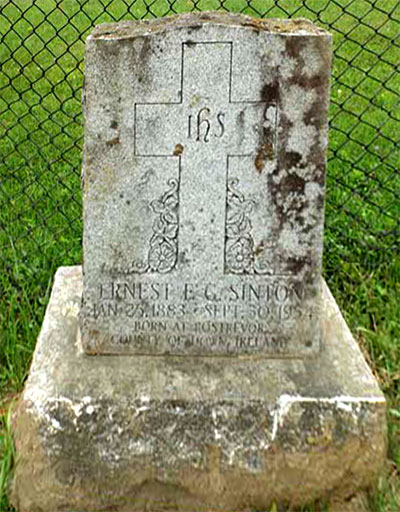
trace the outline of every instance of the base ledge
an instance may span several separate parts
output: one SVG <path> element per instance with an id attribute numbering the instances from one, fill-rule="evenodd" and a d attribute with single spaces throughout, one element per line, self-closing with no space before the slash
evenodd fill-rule
<path id="1" fill-rule="evenodd" d="M 82 286 L 81 267 L 62 267 L 58 271 L 26 386 L 14 418 L 14 435 L 17 455 L 11 500 L 19 510 L 29 512 L 63 510 L 95 511 L 110 508 L 116 511 L 182 509 L 204 510 L 225 509 L 266 509 L 274 502 L 298 505 L 314 500 L 339 500 L 373 484 L 384 463 L 386 451 L 385 399 L 344 321 L 328 288 L 323 285 L 323 345 L 320 357 L 307 360 L 286 360 L 141 356 L 87 356 L 77 344 L 77 322 Z"/>

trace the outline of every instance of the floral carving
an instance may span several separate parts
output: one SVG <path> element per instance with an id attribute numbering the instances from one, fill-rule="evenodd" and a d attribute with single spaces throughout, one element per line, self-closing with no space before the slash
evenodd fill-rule
<path id="1" fill-rule="evenodd" d="M 243 194 L 236 188 L 238 181 L 237 179 L 228 181 L 227 194 L 226 217 L 226 223 L 225 234 L 226 238 L 225 249 L 225 273 L 244 274 L 254 273 L 254 241 L 251 234 L 251 227 L 250 215 L 254 205 L 253 201 L 246 200 Z"/>
<path id="2" fill-rule="evenodd" d="M 178 252 L 178 216 L 179 196 L 178 191 L 179 185 L 178 180 L 170 179 L 168 182 L 169 189 L 159 199 L 151 202 L 150 206 L 152 210 L 157 216 L 153 224 L 153 234 L 150 240 L 150 244 L 148 256 L 148 265 L 146 271 L 151 272 L 166 273 L 172 270 L 176 264 Z"/>
<path id="3" fill-rule="evenodd" d="M 225 273 L 236 274 L 272 274 L 270 263 L 256 258 L 257 253 L 270 249 L 274 246 L 272 245 L 267 246 L 262 242 L 256 250 L 255 245 L 251 232 L 252 227 L 251 220 L 251 214 L 254 207 L 254 202 L 245 198 L 245 196 L 237 189 L 238 179 L 228 181 L 227 192 L 225 237 Z"/>

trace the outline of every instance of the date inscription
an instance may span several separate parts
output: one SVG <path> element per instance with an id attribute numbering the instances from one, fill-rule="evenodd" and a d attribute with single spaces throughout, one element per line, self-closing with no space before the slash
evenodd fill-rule
<path id="1" fill-rule="evenodd" d="M 137 353 L 148 353 L 149 349 L 158 353 L 184 351 L 188 353 L 209 352 L 218 354 L 243 352 L 248 354 L 267 353 L 282 356 L 292 351 L 289 336 L 277 335 L 277 327 L 284 324 L 290 328 L 310 321 L 316 312 L 305 305 L 305 289 L 296 282 L 288 280 L 277 280 L 259 283 L 231 283 L 223 286 L 213 283 L 128 280 L 106 280 L 98 285 L 96 298 L 88 309 L 89 316 L 97 321 L 105 320 L 108 324 L 115 326 L 115 331 L 110 332 L 109 343 L 119 351 L 130 350 L 133 346 Z M 119 330 L 118 325 L 130 326 L 125 330 Z"/>

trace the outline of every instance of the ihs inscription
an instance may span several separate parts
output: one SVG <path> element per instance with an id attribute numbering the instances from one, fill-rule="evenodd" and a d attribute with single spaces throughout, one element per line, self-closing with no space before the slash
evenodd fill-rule
<path id="1" fill-rule="evenodd" d="M 204 107 L 198 111 L 197 115 L 190 114 L 188 117 L 188 139 L 194 138 L 197 141 L 209 142 L 211 136 L 218 138 L 221 138 L 225 132 L 225 126 L 224 122 L 225 114 L 224 112 L 219 112 L 214 116 L 210 108 Z M 195 126 L 193 129 L 193 119 L 195 122 Z"/>

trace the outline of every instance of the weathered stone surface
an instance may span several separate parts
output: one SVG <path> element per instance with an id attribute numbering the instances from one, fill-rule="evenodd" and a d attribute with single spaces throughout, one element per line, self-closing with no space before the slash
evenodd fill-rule
<path id="1" fill-rule="evenodd" d="M 320 350 L 320 328 L 318 302 L 322 249 L 323 214 L 330 65 L 330 35 L 305 20 L 255 20 L 246 16 L 223 13 L 202 13 L 145 22 L 126 22 L 98 27 L 87 41 L 84 101 L 85 127 L 84 172 L 84 293 L 81 316 L 82 345 L 90 353 L 127 353 L 209 355 L 260 354 L 273 357 L 308 356 Z"/>
<path id="2" fill-rule="evenodd" d="M 77 337 L 82 284 L 81 267 L 64 267 L 58 271 L 28 380 L 15 417 L 14 431 L 17 454 L 12 502 L 21 511 L 117 511 L 178 509 L 187 510 L 267 510 L 271 502 L 298 504 L 315 499 L 344 499 L 374 481 L 385 457 L 385 400 L 348 329 L 327 287 L 323 284 L 321 297 L 323 349 L 319 358 L 286 360 L 270 359 L 143 356 L 129 357 L 107 356 L 91 357 L 83 352 Z"/>

